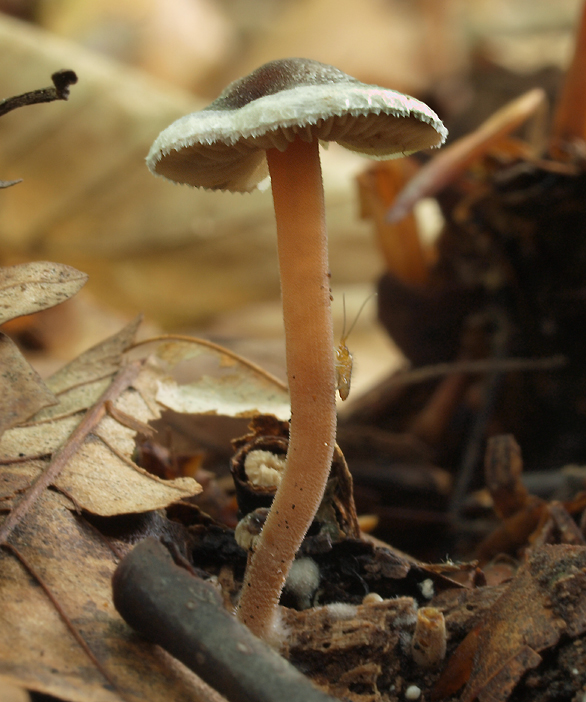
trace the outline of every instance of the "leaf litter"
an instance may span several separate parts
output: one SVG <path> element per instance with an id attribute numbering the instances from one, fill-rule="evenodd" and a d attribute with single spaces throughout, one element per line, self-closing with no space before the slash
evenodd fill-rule
<path id="1" fill-rule="evenodd" d="M 119 333 L 85 352 L 42 383 L 51 406 L 42 407 L 6 431 L 0 442 L 0 510 L 8 515 L 0 525 L 0 601 L 4 620 L 0 632 L 0 681 L 69 700 L 199 699 L 208 695 L 199 680 L 166 654 L 137 638 L 115 612 L 111 600 L 110 579 L 120 557 L 119 547 L 97 531 L 83 515 L 109 517 L 153 512 L 198 493 L 202 487 L 190 477 L 164 481 L 134 463 L 136 433 L 150 433 L 149 424 L 167 408 L 193 413 L 210 413 L 228 416 L 253 416 L 262 408 L 283 415 L 289 410 L 285 386 L 254 365 L 209 342 L 181 338 L 160 340 L 152 357 L 128 358 L 141 319 L 136 319 Z M 203 356 L 220 369 L 219 377 L 207 376 L 183 386 L 169 375 L 175 366 Z"/>
<path id="2" fill-rule="evenodd" d="M 194 699 L 198 685 L 182 668 L 171 673 L 170 662 L 159 651 L 136 639 L 112 609 L 109 580 L 118 556 L 109 543 L 76 511 L 81 509 L 105 516 L 122 515 L 136 497 L 116 493 L 133 491 L 122 479 L 118 485 L 110 484 L 117 476 L 103 477 L 104 465 L 114 465 L 114 475 L 127 468 L 140 478 L 136 492 L 144 491 L 148 480 L 157 494 L 134 508 L 150 510 L 170 482 L 153 479 L 133 463 L 134 436 L 164 408 L 231 416 L 252 416 L 266 397 L 260 389 L 257 400 L 242 392 L 231 398 L 222 386 L 232 386 L 228 373 L 207 376 L 183 386 L 167 376 L 164 362 L 170 355 L 176 359 L 169 367 L 191 360 L 189 347 L 169 341 L 168 353 L 160 350 L 157 360 L 124 362 L 125 351 L 132 345 L 129 330 L 119 353 L 97 348 L 79 358 L 84 360 L 46 383 L 60 404 L 40 407 L 15 421 L 0 444 L 7 479 L 0 484 L 0 508 L 16 510 L 26 499 L 28 485 L 74 442 L 72 451 L 53 474 L 60 492 L 42 489 L 12 526 L 0 558 L 3 628 L 0 632 L 0 680 L 68 699 Z M 483 656 L 471 656 L 469 673 L 462 681 L 464 700 L 505 700 L 521 676 L 541 661 L 540 652 L 554 646 L 562 635 L 578 637 L 584 633 L 585 547 L 545 546 L 535 549 L 474 632 Z M 287 399 L 268 382 L 268 407 L 286 413 Z M 235 374 L 244 388 L 258 384 L 254 372 L 244 380 L 238 367 Z M 234 363 L 226 352 L 215 355 L 220 367 Z M 480 589 L 463 593 L 471 600 Z M 89 415 L 84 432 L 78 430 Z"/>
<path id="3" fill-rule="evenodd" d="M 290 415 L 289 397 L 285 384 L 255 364 L 220 346 L 206 340 L 177 336 L 162 337 L 155 354 L 162 371 L 169 373 L 181 364 L 192 362 L 204 356 L 215 361 L 215 372 L 201 375 L 194 381 L 182 384 L 175 381 L 171 375 L 163 375 L 157 380 L 156 399 L 162 406 L 180 413 L 195 414 L 212 414 L 230 417 L 253 417 L 260 414 L 271 414 L 282 420 L 288 420 Z"/>
<path id="4" fill-rule="evenodd" d="M 31 419 L 7 431 L 0 443 L 0 511 L 12 510 L 0 529 L 0 534 L 31 492 L 30 487 L 47 475 L 56 459 L 71 447 L 62 464 L 10 527 L 0 554 L 0 597 L 4 625 L 0 630 L 0 681 L 70 700 L 207 699 L 200 680 L 157 648 L 136 637 L 119 617 L 112 606 L 110 581 L 121 554 L 129 545 L 110 541 L 86 520 L 84 513 L 110 518 L 120 515 L 152 513 L 201 490 L 193 479 L 162 480 L 144 471 L 133 460 L 137 432 L 148 433 L 148 426 L 164 409 L 230 416 L 253 416 L 266 406 L 276 415 L 287 413 L 287 397 L 283 385 L 255 366 L 210 343 L 194 339 L 166 337 L 135 346 L 134 339 L 140 320 L 136 320 L 116 335 L 89 350 L 46 381 L 47 387 L 54 392 L 59 404 L 39 410 Z M 555 645 L 562 632 L 579 635 L 584 627 L 572 627 L 565 615 L 539 617 L 551 608 L 551 599 L 535 591 L 535 597 L 525 597 L 539 575 L 522 568 L 505 595 L 484 616 L 482 626 L 471 629 L 475 642 L 482 641 L 483 658 L 474 657 L 477 646 L 466 654 L 468 673 L 459 678 L 465 699 L 505 699 L 519 677 L 542 660 L 540 652 Z M 183 365 L 204 359 L 213 370 L 184 385 L 171 375 Z M 575 573 L 562 572 L 570 586 L 561 596 L 570 601 L 575 586 L 582 590 L 583 571 Z M 507 639 L 511 621 L 518 621 L 518 636 Z M 230 390 L 232 377 L 238 379 L 239 391 Z M 501 658 L 506 640 L 510 657 Z M 43 488 L 53 483 L 59 492 Z M 85 421 L 88 427 L 75 439 Z M 538 549 L 531 563 L 545 551 Z M 525 629 L 527 622 L 534 622 L 533 629 Z M 472 589 L 463 602 L 475 596 Z M 524 604 L 532 605 L 526 617 Z"/>
<path id="5" fill-rule="evenodd" d="M 62 264 L 43 262 L 34 262 L 7 267 L 0 269 L 0 324 L 18 317 L 46 309 L 61 303 L 78 292 L 88 279 L 87 275 L 69 266 Z"/>
<path id="6" fill-rule="evenodd" d="M 42 408 L 57 403 L 57 399 L 43 381 L 39 375 L 26 360 L 14 342 L 5 333 L 0 333 L 0 408 L 0 436 L 7 429 L 25 420 Z"/>
<path id="7" fill-rule="evenodd" d="M 62 264 L 43 262 L 34 262 L 0 268 L 0 325 L 19 317 L 50 308 L 64 301 L 77 293 L 87 280 L 88 276 L 73 268 Z M 0 437 L 5 430 L 26 420 L 42 408 L 58 403 L 52 391 L 41 379 L 9 337 L 0 333 L 0 420 Z"/>

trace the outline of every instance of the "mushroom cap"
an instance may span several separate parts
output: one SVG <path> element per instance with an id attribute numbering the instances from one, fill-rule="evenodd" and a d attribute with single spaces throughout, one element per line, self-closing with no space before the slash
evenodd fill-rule
<path id="1" fill-rule="evenodd" d="M 245 192 L 253 190 L 268 174 L 265 151 L 273 147 L 283 151 L 297 136 L 307 142 L 317 138 L 323 142 L 336 141 L 345 148 L 375 159 L 401 157 L 422 149 L 439 146 L 445 141 L 447 131 L 437 115 L 424 103 L 396 91 L 362 83 L 332 66 L 308 59 L 292 58 L 269 62 L 245 77 L 231 83 L 214 102 L 204 109 L 181 118 L 164 130 L 155 141 L 147 158 L 147 166 L 155 174 L 176 182 L 209 189 Z"/>

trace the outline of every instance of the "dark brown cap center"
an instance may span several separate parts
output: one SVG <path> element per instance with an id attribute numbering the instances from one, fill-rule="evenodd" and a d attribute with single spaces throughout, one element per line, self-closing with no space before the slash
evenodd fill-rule
<path id="1" fill-rule="evenodd" d="M 262 66 L 246 76 L 231 83 L 214 102 L 209 105 L 205 110 L 231 110 L 238 109 L 257 99 L 283 91 L 302 86 L 321 85 L 337 83 L 357 83 L 358 81 L 336 68 L 310 59 L 293 58 L 272 61 Z"/>

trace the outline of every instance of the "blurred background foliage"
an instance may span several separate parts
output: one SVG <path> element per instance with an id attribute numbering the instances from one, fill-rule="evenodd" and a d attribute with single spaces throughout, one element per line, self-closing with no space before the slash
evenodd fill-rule
<path id="1" fill-rule="evenodd" d="M 142 311 L 154 327 L 204 331 L 217 340 L 231 343 L 277 372 L 282 370 L 282 348 L 271 197 L 267 192 L 243 196 L 191 190 L 151 177 L 143 159 L 158 132 L 179 116 L 204 106 L 230 81 L 274 58 L 299 55 L 331 63 L 359 79 L 411 93 L 432 105 L 449 127 L 452 139 L 472 130 L 498 107 L 535 84 L 545 87 L 552 100 L 571 55 L 581 0 L 345 0 L 0 0 L 0 95 L 5 97 L 48 84 L 51 72 L 66 66 L 76 70 L 80 78 L 68 102 L 22 109 L 0 119 L 0 179 L 24 179 L 23 183 L 2 192 L 0 211 L 0 264 L 43 259 L 70 264 L 91 275 L 85 296 L 38 322 L 27 338 L 31 348 L 48 342 L 56 356 L 69 357 L 122 318 Z M 336 315 L 341 318 L 341 291 L 346 292 L 350 314 L 364 300 L 386 266 L 370 222 L 360 218 L 356 177 L 369 163 L 333 145 L 324 155 L 324 176 L 331 243 L 331 263 Z M 366 361 L 358 366 L 372 382 L 372 372 L 385 374 L 398 358 L 381 331 L 372 330 L 375 304 L 357 330 L 356 343 Z M 432 237 L 439 227 L 435 208 L 423 207 L 417 213 L 422 231 Z M 262 343 L 249 349 L 246 339 L 262 339 Z"/>

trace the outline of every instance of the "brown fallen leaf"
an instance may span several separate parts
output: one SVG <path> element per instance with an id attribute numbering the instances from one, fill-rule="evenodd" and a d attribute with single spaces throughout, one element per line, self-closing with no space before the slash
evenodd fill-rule
<path id="1" fill-rule="evenodd" d="M 81 386 L 87 386 L 94 382 L 99 382 L 110 377 L 120 369 L 125 353 L 132 345 L 137 331 L 143 318 L 139 316 L 117 333 L 89 349 L 68 363 L 48 378 L 46 382 L 53 392 L 59 395 L 61 403 Z M 97 389 L 78 409 L 88 408 L 100 394 Z M 61 412 L 57 409 L 58 415 L 53 413 L 50 417 L 60 416 Z M 50 418 L 38 415 L 36 420 Z M 73 411 L 69 407 L 66 412 Z"/>
<path id="2" fill-rule="evenodd" d="M 481 625 L 478 635 L 478 647 L 469 681 L 461 697 L 461 702 L 505 702 L 514 688 L 526 671 L 539 665 L 542 661 L 541 652 L 554 646 L 562 635 L 576 637 L 586 632 L 586 547 L 578 546 L 557 545 L 541 547 L 532 552 L 527 561 L 519 570 L 504 594 L 492 607 Z"/>
<path id="3" fill-rule="evenodd" d="M 20 351 L 11 339 L 4 334 L 0 333 L 0 397 L 0 436 L 9 428 L 23 422 L 42 408 L 57 403 L 57 399 L 44 383 L 38 374 L 25 359 Z"/>
<path id="4" fill-rule="evenodd" d="M 173 481 L 164 481 L 140 468 L 132 460 L 136 430 L 123 425 L 107 414 L 106 402 L 112 402 L 118 411 L 146 424 L 160 415 L 155 402 L 147 402 L 132 385 L 144 365 L 140 362 L 124 366 L 122 361 L 124 350 L 132 344 L 139 320 L 135 320 L 118 334 L 87 351 L 49 379 L 48 384 L 55 390 L 60 403 L 39 413 L 26 424 L 7 431 L 0 442 L 0 461 L 17 482 L 45 481 L 38 491 L 52 483 L 72 498 L 79 507 L 103 516 L 158 509 L 189 495 L 197 494 L 202 488 L 191 478 L 179 478 Z M 3 493 L 2 498 L 9 499 L 11 494 Z M 46 471 L 39 475 L 39 466 Z"/>
<path id="5" fill-rule="evenodd" d="M 0 268 L 0 325 L 16 318 L 55 306 L 77 293 L 87 280 L 87 275 L 65 265 L 45 262 L 37 262 Z M 37 373 L 24 358 L 14 343 L 3 333 L 0 338 L 0 366 L 2 370 L 0 377 L 0 436 L 9 428 L 29 419 L 35 412 L 47 406 L 56 404 L 57 400 L 51 391 L 43 382 Z"/>
<path id="6" fill-rule="evenodd" d="M 71 700 L 147 699 L 186 699 L 202 693 L 201 682 L 177 672 L 177 665 L 134 638 L 112 609 L 109 582 L 116 560 L 104 539 L 79 516 L 71 514 L 73 508 L 104 517 L 123 514 L 151 512 L 199 492 L 201 488 L 191 477 L 165 481 L 145 471 L 133 462 L 136 432 L 149 432 L 148 422 L 159 417 L 164 405 L 158 397 L 187 387 L 187 411 L 227 414 L 236 410 L 251 415 L 261 406 L 288 412 L 287 394 L 282 384 L 255 366 L 228 351 L 202 341 L 165 339 L 159 346 L 158 363 L 147 358 L 148 347 L 138 349 L 142 355 L 134 360 L 128 357 L 140 319 L 136 320 L 112 337 L 83 353 L 46 381 L 55 395 L 59 403 L 39 411 L 25 423 L 7 430 L 0 442 L 1 487 L 0 507 L 9 513 L 0 526 L 0 542 L 5 552 L 0 552 L 0 607 L 4 616 L 0 642 L 0 680 Z M 209 392 L 199 403 L 200 385 L 182 386 L 168 375 L 173 366 L 199 356 L 217 365 L 220 374 L 202 379 Z M 237 385 L 240 393 L 236 401 L 231 382 Z M 45 490 L 53 484 L 61 494 Z"/>
<path id="7" fill-rule="evenodd" d="M 7 267 L 0 269 L 0 324 L 20 316 L 32 313 L 52 307 L 68 299 L 80 290 L 87 281 L 88 276 L 73 268 L 63 264 L 44 262 L 34 262 Z"/>
<path id="8" fill-rule="evenodd" d="M 136 636 L 117 614 L 112 603 L 110 581 L 118 560 L 107 541 L 83 520 L 71 513 L 69 501 L 55 493 L 46 490 L 26 518 L 11 535 L 9 550 L 0 550 L 0 608 L 3 612 L 0 630 L 0 688 L 4 682 L 76 702 L 130 702 L 146 700 L 150 702 L 186 702 L 200 699 L 197 679 L 156 647 L 148 644 Z"/>
<path id="9" fill-rule="evenodd" d="M 132 384 L 146 366 L 143 360 L 128 362 L 123 356 L 133 341 L 140 320 L 135 320 L 119 333 L 87 351 L 48 380 L 59 402 L 38 412 L 26 423 L 7 430 L 0 442 L 1 487 L 0 506 L 8 514 L 0 525 L 0 562 L 0 600 L 3 619 L 0 635 L 0 680 L 71 700 L 167 699 L 171 689 L 174 700 L 193 699 L 202 684 L 189 673 L 183 673 L 163 655 L 137 642 L 111 606 L 110 579 L 116 563 L 116 548 L 72 510 L 82 509 L 103 516 L 152 511 L 199 492 L 201 488 L 191 477 L 165 481 L 141 469 L 133 460 L 136 430 L 161 414 L 153 398 L 145 400 Z M 62 495 L 45 489 L 54 484 Z"/>

